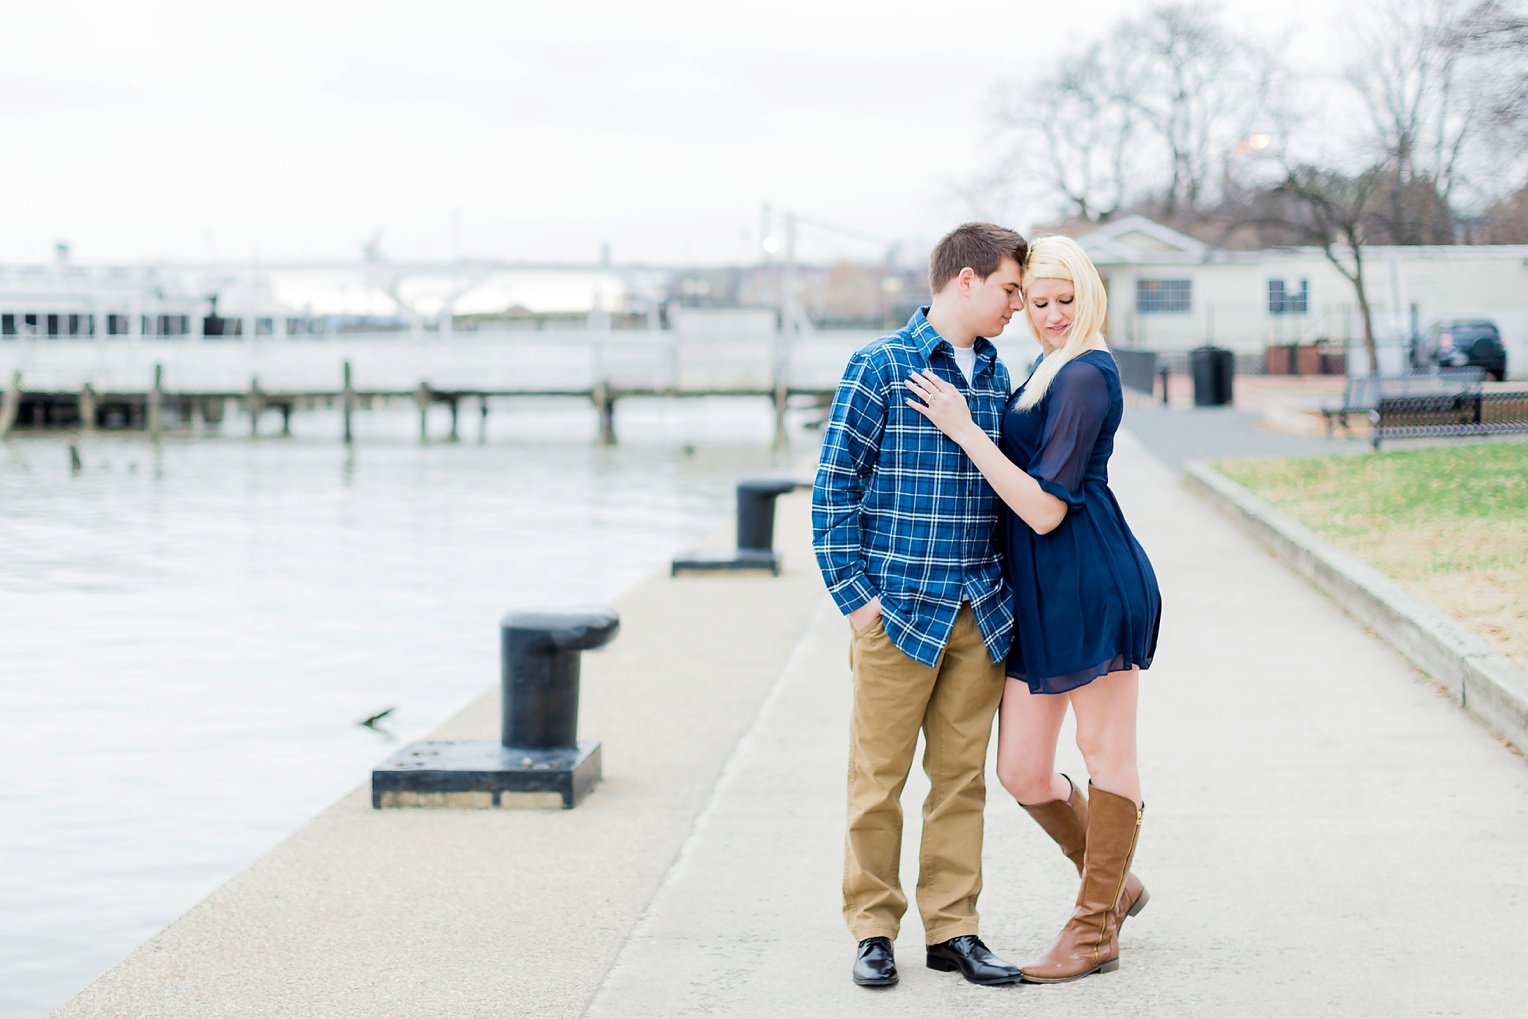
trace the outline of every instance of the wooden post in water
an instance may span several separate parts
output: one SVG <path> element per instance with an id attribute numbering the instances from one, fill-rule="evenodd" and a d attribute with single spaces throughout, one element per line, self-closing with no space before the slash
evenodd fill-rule
<path id="1" fill-rule="evenodd" d="M 152 388 L 148 394 L 146 412 L 147 416 L 146 427 L 151 438 L 156 440 L 160 437 L 162 430 L 162 411 L 164 391 L 162 383 L 163 369 L 162 364 L 156 363 L 154 369 L 154 380 Z"/>
<path id="2" fill-rule="evenodd" d="M 782 379 L 776 383 L 774 394 L 775 422 L 775 433 L 772 447 L 776 450 L 785 449 L 788 445 L 788 438 L 785 425 L 785 420 L 788 398 L 788 387 Z"/>
<path id="3" fill-rule="evenodd" d="M 454 395 L 447 400 L 451 418 L 449 441 L 454 442 L 459 442 L 458 426 L 459 398 Z"/>
<path id="4" fill-rule="evenodd" d="M 344 441 L 347 445 L 353 443 L 352 419 L 356 398 L 352 382 L 352 369 L 351 362 L 346 360 L 343 365 L 343 377 L 342 408 Z"/>
<path id="5" fill-rule="evenodd" d="M 282 429 L 281 434 L 286 437 L 291 437 L 291 433 L 290 422 L 293 409 L 293 403 L 289 401 L 278 405 L 282 418 Z"/>
<path id="6" fill-rule="evenodd" d="M 0 401 L 0 439 L 8 438 L 15 425 L 20 406 L 22 373 L 15 370 L 10 384 Z"/>
<path id="7" fill-rule="evenodd" d="M 614 426 L 614 412 L 615 398 L 606 382 L 601 381 L 596 384 L 591 395 L 599 415 L 599 430 L 597 444 L 602 446 L 615 445 L 617 441 Z"/>
<path id="8" fill-rule="evenodd" d="M 479 400 L 480 421 L 479 444 L 486 444 L 486 438 L 489 410 L 487 393 L 480 395 Z"/>
<path id="9" fill-rule="evenodd" d="M 251 431 L 251 439 L 258 436 L 259 417 L 265 405 L 264 396 L 259 386 L 257 377 L 252 377 L 250 390 L 245 402 L 250 415 Z"/>
<path id="10" fill-rule="evenodd" d="M 414 394 L 414 398 L 420 410 L 420 442 L 428 442 L 427 420 L 428 412 L 431 399 L 431 392 L 427 382 L 422 381 Z"/>
<path id="11" fill-rule="evenodd" d="M 82 434 L 89 434 L 93 432 L 96 426 L 97 408 L 97 396 L 91 384 L 87 382 L 83 387 L 79 399 L 79 413 Z"/>

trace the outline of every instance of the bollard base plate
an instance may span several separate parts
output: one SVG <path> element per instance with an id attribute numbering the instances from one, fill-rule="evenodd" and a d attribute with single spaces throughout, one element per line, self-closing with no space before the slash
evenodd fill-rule
<path id="1" fill-rule="evenodd" d="M 570 809 L 576 806 L 602 777 L 601 743 L 581 740 L 576 748 L 537 750 L 507 747 L 496 741 L 421 741 L 409 744 L 376 767 L 372 774 L 372 807 L 518 808 L 543 807 Z"/>
<path id="2" fill-rule="evenodd" d="M 735 549 L 715 552 L 693 551 L 671 561 L 671 577 L 686 572 L 768 572 L 775 576 L 780 574 L 780 560 L 778 554 L 769 549 Z"/>

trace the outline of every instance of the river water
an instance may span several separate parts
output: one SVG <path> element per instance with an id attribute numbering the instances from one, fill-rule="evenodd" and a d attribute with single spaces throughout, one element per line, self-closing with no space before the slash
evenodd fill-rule
<path id="1" fill-rule="evenodd" d="M 21 436 L 0 447 L 0 733 L 6 760 L 0 798 L 0 1018 L 40 1018 L 367 775 L 400 742 L 418 738 L 497 681 L 497 619 L 512 606 L 605 603 L 731 517 L 737 474 L 786 468 L 789 456 L 768 451 L 773 416 L 761 401 L 703 400 L 621 404 L 618 448 L 596 448 L 594 414 L 566 401 L 522 401 L 494 413 L 486 442 L 420 444 L 415 414 L 379 412 L 358 416 L 359 441 L 348 451 L 338 440 L 338 417 L 317 412 L 294 417 L 295 439 L 237 438 L 248 425 L 232 419 L 223 438 L 169 439 L 155 446 L 138 437 L 97 437 L 81 443 L 83 470 L 71 471 L 66 436 Z M 358 722 L 391 708 L 375 731 Z"/>

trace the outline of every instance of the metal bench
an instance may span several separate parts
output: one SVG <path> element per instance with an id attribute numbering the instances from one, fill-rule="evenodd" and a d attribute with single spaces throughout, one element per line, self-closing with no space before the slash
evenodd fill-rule
<path id="1" fill-rule="evenodd" d="M 1322 407 L 1327 437 L 1331 437 L 1335 426 L 1340 424 L 1347 434 L 1352 437 L 1348 416 L 1355 413 L 1373 415 L 1383 400 L 1415 397 L 1447 400 L 1479 398 L 1484 374 L 1480 367 L 1443 368 L 1437 372 L 1394 375 L 1372 375 L 1348 378 L 1341 404 L 1327 404 Z"/>
<path id="2" fill-rule="evenodd" d="M 1437 395 L 1383 396 L 1370 413 L 1370 443 L 1377 451 L 1383 439 L 1493 435 L 1528 431 L 1528 391 L 1498 391 L 1482 393 L 1477 390 L 1473 394 L 1450 397 Z"/>

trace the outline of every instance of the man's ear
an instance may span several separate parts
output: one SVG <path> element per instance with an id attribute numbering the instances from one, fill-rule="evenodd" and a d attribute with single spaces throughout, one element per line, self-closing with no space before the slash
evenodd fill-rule
<path id="1" fill-rule="evenodd" d="M 973 285 L 977 277 L 973 269 L 970 266 L 962 268 L 956 279 L 959 289 L 963 296 L 969 296 Z"/>

